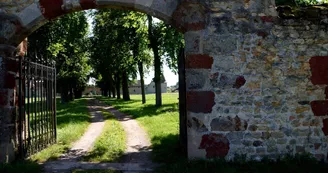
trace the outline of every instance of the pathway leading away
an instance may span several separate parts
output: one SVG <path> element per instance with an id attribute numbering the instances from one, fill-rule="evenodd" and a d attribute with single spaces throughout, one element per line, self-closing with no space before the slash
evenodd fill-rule
<path id="1" fill-rule="evenodd" d="M 138 124 L 136 120 L 131 117 L 116 110 L 112 107 L 102 103 L 95 99 L 90 99 L 88 102 L 88 107 L 91 117 L 91 123 L 84 135 L 77 141 L 73 144 L 72 148 L 65 153 L 57 160 L 44 163 L 44 169 L 46 173 L 69 173 L 73 170 L 79 169 L 84 170 L 119 170 L 125 172 L 123 173 L 151 172 L 155 166 L 151 161 L 150 156 L 151 151 L 150 147 L 151 145 L 146 132 Z M 103 129 L 105 124 L 101 110 L 107 111 L 111 113 L 119 120 L 127 135 L 126 142 L 127 148 L 121 163 L 101 163 L 81 162 L 80 159 L 88 153 L 92 149 L 97 137 L 101 135 Z"/>

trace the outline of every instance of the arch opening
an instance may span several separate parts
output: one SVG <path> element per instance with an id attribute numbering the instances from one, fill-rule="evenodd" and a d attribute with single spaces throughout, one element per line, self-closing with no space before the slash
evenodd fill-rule
<path id="1" fill-rule="evenodd" d="M 23 38 L 31 34 L 36 31 L 36 30 L 42 26 L 47 23 L 47 21 L 51 18 L 47 19 L 44 15 L 34 18 L 33 20 L 29 20 L 32 22 L 26 22 L 26 26 L 28 27 L 25 27 L 21 30 L 15 35 L 9 40 L 11 40 L 10 43 L 14 45 L 18 44 Z M 113 8 L 126 9 L 130 10 L 131 9 L 144 12 L 145 11 L 140 8 L 136 8 L 132 6 L 120 6 L 120 4 L 115 4 L 115 6 L 113 6 L 113 4 L 107 5 L 109 4 L 105 5 L 98 6 L 94 9 L 103 8 Z M 158 13 L 155 14 L 154 9 L 153 12 L 151 11 L 147 13 L 146 14 L 150 13 L 156 17 L 160 16 L 159 17 L 160 19 L 164 19 L 164 23 L 165 21 L 168 25 L 169 24 L 172 22 L 172 17 L 168 16 L 168 17 L 163 16 L 161 17 L 162 14 Z M 65 12 L 66 13 L 56 16 L 52 16 L 54 17 L 50 19 L 52 20 L 55 20 L 62 15 L 69 14 Z M 80 11 L 78 10 L 71 10 L 70 13 L 73 12 Z M 180 89 L 179 91 L 185 91 Z M 144 10 L 147 11 L 147 10 L 148 9 Z M 85 9 L 80 9 L 83 10 Z"/>

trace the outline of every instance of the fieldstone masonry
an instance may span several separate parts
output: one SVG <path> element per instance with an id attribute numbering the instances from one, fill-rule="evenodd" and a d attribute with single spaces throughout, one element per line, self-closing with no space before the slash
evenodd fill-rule
<path id="1" fill-rule="evenodd" d="M 276 8 L 274 0 L 5 0 L 0 2 L 0 40 L 3 50 L 9 51 L 10 46 L 16 46 L 26 37 L 46 22 L 64 14 L 79 10 L 107 7 L 116 7 L 141 11 L 159 18 L 172 25 L 185 34 L 187 101 L 188 154 L 190 158 L 218 158 L 233 159 L 237 154 L 246 155 L 248 159 L 260 159 L 266 156 L 274 159 L 280 155 L 302 153 L 310 153 L 318 159 L 328 159 L 328 9 L 324 7 L 311 7 L 300 9 L 292 9 L 288 7 L 282 7 Z M 11 80 L 5 79 L 3 75 L 9 71 L 5 66 L 4 60 L 0 59 L 1 68 L 0 73 L 0 123 L 1 127 L 6 126 L 9 122 L 2 119 L 11 119 L 12 115 L 10 109 L 16 105 L 7 104 L 13 100 L 13 89 L 3 85 L 11 85 Z M 1 146 L 11 142 L 10 132 L 0 127 L 1 140 Z M 3 146 L 0 151 L 0 158 L 4 161 L 4 151 Z M 1 58 L 9 55 L 1 53 Z"/>

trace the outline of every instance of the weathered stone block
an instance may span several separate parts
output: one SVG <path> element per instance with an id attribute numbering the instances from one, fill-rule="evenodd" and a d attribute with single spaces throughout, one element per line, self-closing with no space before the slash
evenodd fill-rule
<path id="1" fill-rule="evenodd" d="M 248 125 L 246 120 L 242 120 L 237 116 L 233 118 L 232 119 L 229 115 L 228 117 L 222 117 L 213 119 L 210 125 L 211 125 L 211 130 L 214 131 L 244 131 L 247 129 Z"/>
<path id="2" fill-rule="evenodd" d="M 263 145 L 263 142 L 261 141 L 254 141 L 253 144 L 253 146 L 258 147 Z"/>
<path id="3" fill-rule="evenodd" d="M 328 136 L 328 119 L 324 119 L 323 122 L 323 128 L 322 129 L 325 135 Z"/>
<path id="4" fill-rule="evenodd" d="M 193 116 L 192 121 L 193 119 L 192 124 L 195 124 L 191 126 L 195 127 L 196 131 L 200 133 L 207 132 L 208 130 L 204 123 L 200 120 L 194 117 Z"/>
<path id="5" fill-rule="evenodd" d="M 284 137 L 284 133 L 279 131 L 277 132 L 271 132 L 271 137 L 274 138 L 283 138 Z"/>
<path id="6" fill-rule="evenodd" d="M 190 90 L 198 89 L 202 89 L 206 83 L 206 81 L 208 77 L 209 72 L 208 71 L 204 71 L 196 70 L 187 69 L 186 72 L 186 81 L 187 89 Z"/>

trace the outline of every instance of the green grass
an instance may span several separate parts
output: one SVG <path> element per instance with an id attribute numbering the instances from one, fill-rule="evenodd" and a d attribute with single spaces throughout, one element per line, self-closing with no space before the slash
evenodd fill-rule
<path id="1" fill-rule="evenodd" d="M 32 156 L 31 155 L 31 160 L 39 162 L 43 162 L 49 160 L 53 160 L 57 158 L 69 148 L 73 142 L 79 139 L 83 135 L 89 124 L 90 119 L 87 107 L 86 108 L 87 103 L 87 99 L 77 99 L 71 102 L 63 104 L 59 103 L 60 99 L 57 99 L 57 143 L 51 146 Z"/>
<path id="2" fill-rule="evenodd" d="M 126 148 L 126 136 L 124 130 L 119 121 L 115 119 L 115 118 L 111 113 L 104 111 L 102 111 L 103 115 L 106 120 L 104 129 L 101 135 L 101 136 L 98 137 L 92 150 L 84 159 L 84 160 L 94 162 L 113 162 L 118 161 L 123 154 Z"/>
<path id="3" fill-rule="evenodd" d="M 143 105 L 141 102 L 141 95 L 131 95 L 131 101 L 126 101 L 103 97 L 97 97 L 99 99 L 107 104 L 113 105 L 115 108 L 121 111 L 134 117 L 148 133 L 151 139 L 153 150 L 152 154 L 154 162 L 161 162 L 172 163 L 179 159 L 178 155 L 180 155 L 180 150 L 178 147 L 179 135 L 179 123 L 178 100 L 178 94 L 163 94 L 163 106 L 159 108 L 155 106 L 155 95 L 146 95 L 147 103 Z"/>

